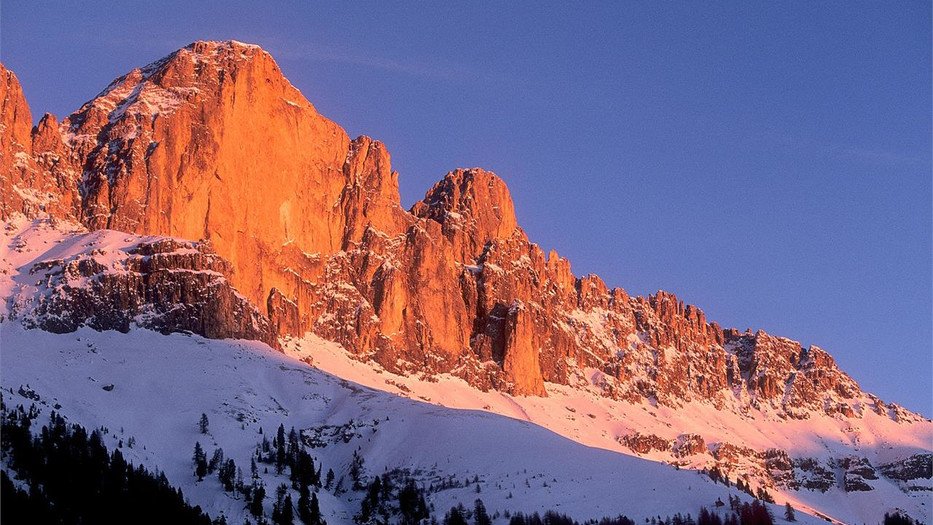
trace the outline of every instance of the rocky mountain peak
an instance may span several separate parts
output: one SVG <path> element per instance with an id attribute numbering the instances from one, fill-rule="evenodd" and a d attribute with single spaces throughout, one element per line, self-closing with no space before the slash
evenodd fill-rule
<path id="1" fill-rule="evenodd" d="M 481 253 L 487 241 L 508 239 L 518 227 L 511 195 L 504 181 L 493 173 L 479 168 L 453 170 L 430 189 L 423 200 L 415 204 L 411 211 L 416 216 L 432 220 L 441 224 L 445 236 L 455 244 L 458 260 L 472 263 Z"/>
<path id="2" fill-rule="evenodd" d="M 25 98 L 19 81 L 15 74 L 0 63 L 0 111 L 2 129 L 0 129 L 0 143 L 3 147 L 2 153 L 6 156 L 11 150 L 10 148 L 20 148 L 16 151 L 23 151 L 28 147 L 32 120 L 31 113 Z"/>
<path id="3" fill-rule="evenodd" d="M 13 73 L 0 64 L 0 147 L 0 218 L 6 221 L 16 214 L 21 213 L 31 216 L 41 213 L 47 213 L 62 217 L 74 217 L 78 203 L 75 174 L 68 159 L 64 157 L 64 148 L 54 117 L 47 113 L 33 129 L 32 116 L 18 79 Z"/>
<path id="4" fill-rule="evenodd" d="M 783 418 L 806 418 L 815 413 L 854 418 L 868 410 L 907 420 L 907 414 L 864 393 L 822 350 L 766 334 L 722 329 L 697 308 L 664 291 L 648 297 L 632 297 L 595 276 L 575 277 L 568 261 L 533 244 L 518 225 L 511 195 L 502 178 L 480 168 L 451 170 L 409 212 L 401 208 L 396 174 L 386 145 L 365 135 L 352 140 L 341 127 L 321 115 L 284 76 L 270 55 L 257 46 L 235 42 L 197 42 L 118 78 L 59 125 L 48 115 L 32 130 L 30 112 L 14 75 L 3 68 L 0 87 L 3 104 L 0 201 L 4 218 L 15 213 L 77 218 L 85 227 L 208 242 L 218 257 L 229 262 L 228 285 L 258 309 L 256 324 L 282 335 L 313 333 L 338 342 L 361 359 L 373 359 L 392 372 L 426 374 L 453 373 L 481 388 L 499 389 L 518 395 L 547 395 L 546 383 L 573 384 L 582 381 L 614 399 L 671 406 L 700 401 L 731 410 L 759 409 Z"/>
<path id="5" fill-rule="evenodd" d="M 198 41 L 147 65 L 133 70 L 115 80 L 99 94 L 66 119 L 65 126 L 69 132 L 69 138 L 79 142 L 88 138 L 81 132 L 89 127 L 103 128 L 111 125 L 124 133 L 124 138 L 129 138 L 140 132 L 145 120 L 165 119 L 184 106 L 197 106 L 214 98 L 234 95 L 237 90 L 224 89 L 231 84 L 236 84 L 240 76 L 248 84 L 246 91 L 271 91 L 298 105 L 314 109 L 285 78 L 272 57 L 258 46 L 231 41 L 220 42 Z"/>

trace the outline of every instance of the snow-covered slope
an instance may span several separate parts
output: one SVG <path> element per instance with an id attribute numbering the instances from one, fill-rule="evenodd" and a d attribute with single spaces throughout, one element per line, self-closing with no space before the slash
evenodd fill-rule
<path id="1" fill-rule="evenodd" d="M 281 424 L 308 432 L 331 424 L 350 431 L 351 440 L 334 439 L 325 447 L 312 450 L 316 459 L 346 478 L 353 451 L 359 449 L 366 459 L 365 471 L 377 474 L 397 468 L 411 470 L 426 486 L 453 475 L 458 480 L 480 478 L 480 494 L 474 484 L 433 493 L 429 499 L 441 513 L 458 501 L 470 506 L 475 498 L 482 498 L 490 512 L 558 510 L 580 519 L 624 513 L 634 518 L 690 512 L 695 515 L 701 506 L 712 507 L 718 498 L 727 499 L 727 489 L 698 473 L 576 443 L 531 423 L 480 411 L 451 409 L 374 390 L 331 375 L 256 342 L 207 340 L 197 336 L 163 335 L 146 330 L 96 332 L 85 327 L 73 333 L 57 335 L 6 322 L 0 324 L 3 366 L 0 381 L 8 405 L 38 403 L 45 412 L 55 408 L 69 420 L 91 428 L 108 427 L 108 446 L 115 448 L 122 439 L 126 459 L 161 469 L 190 499 L 216 517 L 222 511 L 231 523 L 243 523 L 244 503 L 223 492 L 215 476 L 196 483 L 190 458 L 196 440 L 209 452 L 219 446 L 240 465 L 247 465 L 263 429 L 269 435 Z M 350 492 L 339 497 L 323 491 L 319 495 L 328 523 L 347 523 L 359 509 L 359 494 Z M 197 424 L 202 411 L 210 418 L 210 434 L 200 435 Z M 274 487 L 288 478 L 265 473 L 266 487 Z M 306 350 L 314 354 L 317 346 L 307 342 Z M 130 437 L 136 438 L 132 449 L 126 445 Z"/>
<path id="2" fill-rule="evenodd" d="M 196 483 L 189 458 L 198 439 L 209 453 L 217 446 L 245 467 L 257 442 L 281 424 L 314 436 L 336 430 L 350 439 L 329 439 L 326 447 L 314 449 L 316 459 L 345 478 L 354 450 L 364 454 L 369 475 L 396 469 L 409 470 L 427 487 L 451 476 L 458 480 L 479 478 L 480 494 L 473 483 L 429 494 L 438 515 L 458 501 L 468 506 L 479 496 L 491 511 L 562 511 L 580 520 L 623 513 L 635 518 L 696 511 L 738 491 L 714 483 L 698 469 L 717 467 L 733 480 L 745 474 L 753 486 L 765 485 L 780 505 L 789 500 L 798 510 L 848 523 L 877 523 L 885 512 L 899 509 L 929 523 L 931 480 L 927 475 L 900 481 L 884 474 L 888 465 L 918 454 L 927 459 L 933 449 L 933 425 L 927 420 L 901 421 L 866 409 L 860 418 L 814 415 L 807 419 L 789 419 L 755 409 L 739 415 L 699 401 L 677 408 L 613 400 L 600 394 L 601 372 L 585 369 L 571 385 L 546 384 L 548 397 L 517 397 L 495 391 L 483 392 L 460 379 L 445 375 L 420 378 L 394 375 L 314 336 L 284 341 L 285 355 L 257 342 L 205 339 L 192 335 L 163 335 L 136 327 L 143 319 L 137 315 L 126 333 L 85 329 L 62 335 L 23 328 L 22 319 L 31 320 L 37 298 L 90 286 L 83 278 L 49 288 L 46 261 L 93 261 L 107 269 L 102 274 L 123 272 L 133 249 L 165 239 L 107 231 L 90 232 L 64 222 L 14 220 L 5 224 L 0 245 L 0 348 L 0 385 L 9 404 L 39 402 L 46 413 L 55 407 L 66 417 L 89 428 L 109 427 L 112 446 L 123 441 L 126 457 L 164 471 L 197 505 L 241 522 L 245 503 L 222 491 L 216 477 Z M 330 523 L 346 523 L 359 508 L 359 494 L 352 491 L 338 496 L 322 491 L 321 502 Z M 196 422 L 203 411 L 211 420 L 210 436 L 199 435 Z M 172 253 L 199 254 L 181 240 Z M 278 485 L 275 474 L 265 474 L 267 488 Z"/>
<path id="3" fill-rule="evenodd" d="M 838 480 L 826 491 L 805 489 L 794 490 L 778 485 L 770 489 L 778 502 L 790 501 L 796 508 L 824 515 L 845 523 L 877 523 L 885 513 L 900 509 L 925 522 L 930 520 L 932 483 L 928 477 L 907 483 L 882 476 L 866 480 L 873 490 L 846 492 L 845 487 L 846 469 L 837 463 L 846 457 L 868 458 L 871 465 L 883 465 L 917 454 L 929 454 L 933 448 L 933 426 L 928 421 L 900 424 L 869 411 L 862 419 L 818 417 L 806 420 L 789 420 L 756 411 L 741 417 L 700 402 L 678 409 L 615 401 L 600 395 L 595 386 L 589 388 L 547 384 L 548 397 L 516 397 L 496 391 L 481 392 L 458 378 L 447 376 L 427 380 L 390 374 L 372 363 L 361 363 L 334 343 L 324 344 L 314 337 L 285 342 L 285 352 L 300 359 L 312 358 L 315 366 L 334 375 L 374 388 L 451 408 L 483 410 L 534 423 L 584 445 L 694 469 L 708 468 L 717 465 L 726 470 L 712 453 L 683 454 L 677 452 L 678 436 L 698 435 L 712 451 L 727 444 L 759 451 L 774 449 L 786 451 L 791 458 L 812 458 Z M 653 450 L 639 455 L 624 443 L 624 437 L 637 434 L 663 437 L 673 442 L 673 450 Z M 739 448 L 731 477 L 734 481 L 739 473 L 749 473 L 754 486 L 769 473 L 760 471 L 764 460 L 756 457 L 745 457 Z M 793 474 L 804 480 L 813 473 L 796 468 Z M 598 371 L 591 371 L 592 380 Z"/>

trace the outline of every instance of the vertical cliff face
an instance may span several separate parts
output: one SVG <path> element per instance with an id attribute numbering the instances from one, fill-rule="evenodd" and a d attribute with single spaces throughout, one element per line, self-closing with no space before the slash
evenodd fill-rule
<path id="1" fill-rule="evenodd" d="M 504 182 L 492 173 L 478 168 L 466 170 L 459 169 L 450 173 L 428 191 L 424 199 L 414 205 L 411 211 L 415 216 L 434 221 L 441 225 L 443 235 L 453 245 L 455 258 L 463 264 L 472 264 L 481 254 L 487 242 L 509 238 L 518 227 L 511 196 Z"/>
<path id="2" fill-rule="evenodd" d="M 61 217 L 75 217 L 80 201 L 77 189 L 76 173 L 70 162 L 53 116 L 46 114 L 34 130 L 31 113 L 18 80 L 13 73 L 0 64 L 0 216 L 4 221 L 9 220 L 14 213 L 24 213 L 31 216 L 40 213 L 47 213 Z"/>
<path id="3" fill-rule="evenodd" d="M 283 76 L 273 58 L 256 46 L 237 43 L 197 42 L 141 69 L 137 69 L 114 81 L 107 89 L 65 120 L 62 126 L 82 170 L 82 220 L 90 227 L 209 239 L 236 268 L 235 284 L 257 304 L 265 303 L 272 288 L 294 294 L 294 283 L 281 272 L 291 244 L 308 254 L 333 254 L 358 235 L 367 220 L 392 233 L 400 232 L 402 211 L 398 206 L 397 186 L 384 146 L 367 138 L 352 142 L 342 129 L 319 113 Z"/>
<path id="4" fill-rule="evenodd" d="M 4 189 L 3 196 L 10 199 L 16 195 L 12 188 L 14 183 L 22 179 L 23 170 L 32 161 L 31 138 L 32 117 L 24 96 L 19 82 L 14 73 L 0 66 L 0 121 L 0 155 L 0 167 L 2 171 Z M 3 208 L 6 213 L 7 206 L 13 207 L 12 202 Z"/>
<path id="5" fill-rule="evenodd" d="M 525 395 L 546 395 L 545 383 L 596 383 L 608 397 L 676 406 L 696 399 L 738 412 L 754 406 L 799 419 L 815 412 L 857 417 L 865 408 L 903 418 L 906 413 L 863 392 L 822 350 L 765 334 L 724 330 L 707 320 L 702 311 L 665 292 L 635 298 L 593 276 L 575 277 L 568 261 L 553 252 L 547 255 L 519 228 L 508 187 L 497 175 L 477 168 L 452 170 L 407 212 L 400 207 L 398 180 L 385 145 L 366 136 L 351 140 L 343 129 L 320 114 L 283 76 L 272 56 L 256 46 L 231 41 L 195 43 L 121 77 L 59 124 L 48 114 L 35 128 L 18 82 L 11 72 L 1 69 L 0 212 L 5 219 L 16 213 L 78 218 L 89 228 L 207 240 L 219 256 L 230 262 L 229 281 L 260 311 L 279 335 L 313 332 L 339 342 L 363 359 L 374 359 L 394 372 L 454 373 L 479 386 Z"/>

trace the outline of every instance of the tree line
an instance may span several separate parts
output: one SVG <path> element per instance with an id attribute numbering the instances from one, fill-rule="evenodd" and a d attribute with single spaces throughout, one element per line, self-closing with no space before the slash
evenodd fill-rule
<path id="1" fill-rule="evenodd" d="M 26 410 L 22 405 L 8 411 L 0 396 L 0 448 L 3 462 L 8 469 L 0 472 L 0 521 L 7 523 L 33 523 L 66 524 L 78 523 L 123 524 L 129 522 L 147 524 L 182 523 L 210 525 L 212 520 L 199 507 L 188 504 L 181 490 L 172 487 L 163 473 L 156 473 L 126 461 L 119 449 L 109 452 L 103 441 L 104 430 L 87 431 L 83 426 L 68 423 L 58 414 L 51 412 L 49 423 L 34 431 L 33 426 L 40 412 L 33 406 Z"/>
<path id="2" fill-rule="evenodd" d="M 213 521 L 199 506 L 189 505 L 180 489 L 171 486 L 165 475 L 128 462 L 118 448 L 110 452 L 104 444 L 105 427 L 89 432 L 80 425 L 70 424 L 53 410 L 46 425 L 36 428 L 39 411 L 35 405 L 8 410 L 0 394 L 0 450 L 4 467 L 0 474 L 0 521 L 7 523 L 41 523 L 60 524 L 83 523 L 114 524 L 118 523 L 223 525 L 227 522 L 222 515 Z M 202 480 L 215 473 L 224 490 L 244 499 L 244 507 L 257 524 L 293 525 L 296 520 L 306 525 L 326 525 L 316 496 L 320 489 L 331 490 L 338 495 L 344 492 L 331 469 L 322 477 L 323 467 L 307 451 L 294 428 L 287 432 L 281 424 L 271 441 L 264 434 L 251 458 L 249 481 L 232 458 L 226 458 L 221 448 L 215 449 L 209 459 L 198 441 L 193 457 L 193 475 Z M 481 499 L 476 499 L 470 510 L 460 503 L 439 517 L 425 497 L 429 492 L 405 471 L 394 471 L 366 479 L 364 456 L 355 451 L 350 467 L 352 490 L 361 493 L 360 506 L 353 519 L 359 525 L 490 525 L 503 516 L 489 513 Z M 722 514 L 702 507 L 695 519 L 689 514 L 650 518 L 645 525 L 774 525 L 772 513 L 762 501 L 741 502 L 738 497 L 729 497 L 729 508 Z M 554 510 L 540 514 L 504 513 L 509 525 L 637 525 L 624 515 L 580 522 Z M 282 483 L 268 495 L 259 470 L 288 473 L 289 484 Z M 898 513 L 885 515 L 883 525 L 918 525 L 910 517 Z M 272 516 L 266 516 L 263 504 L 267 497 L 272 501 Z M 793 507 L 786 505 L 784 518 L 794 522 Z M 207 433 L 206 415 L 198 424 Z M 292 490 L 298 491 L 297 505 L 292 498 Z"/>

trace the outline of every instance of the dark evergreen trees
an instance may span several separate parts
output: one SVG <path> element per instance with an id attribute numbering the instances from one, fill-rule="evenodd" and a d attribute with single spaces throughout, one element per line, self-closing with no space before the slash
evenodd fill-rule
<path id="1" fill-rule="evenodd" d="M 711 512 L 703 506 L 700 510 L 697 520 L 697 525 L 723 525 L 721 517 L 715 512 Z"/>
<path id="2" fill-rule="evenodd" d="M 614 518 L 602 518 L 598 523 L 598 525 L 635 525 L 635 522 L 631 519 L 623 515 L 621 515 Z"/>
<path id="3" fill-rule="evenodd" d="M 4 470 L 0 478 L 0 520 L 4 523 L 92 523 L 105 525 L 125 523 L 130 515 L 135 524 L 175 523 L 210 524 L 210 519 L 200 508 L 188 505 L 181 491 L 172 487 L 164 474 L 155 475 L 145 468 L 127 463 L 118 449 L 109 454 L 98 430 L 90 433 L 81 426 L 67 424 L 64 419 L 53 412 L 48 425 L 42 427 L 34 437 L 31 431 L 32 421 L 39 413 L 33 409 L 26 411 L 21 406 L 0 416 L 0 445 L 4 462 L 11 473 L 23 484 L 31 488 L 27 491 L 17 488 Z"/>
<path id="4" fill-rule="evenodd" d="M 222 448 L 218 448 L 214 450 L 214 451 L 210 460 L 208 464 L 208 473 L 214 473 L 217 469 L 223 465 L 224 461 L 224 453 Z"/>
<path id="5" fill-rule="evenodd" d="M 383 505 L 382 495 L 383 491 L 382 477 L 376 476 L 367 488 L 366 493 L 361 503 L 361 507 L 360 511 L 354 518 L 355 522 L 362 525 L 365 524 L 378 523 L 377 518 Z"/>
<path id="6" fill-rule="evenodd" d="M 773 517 L 765 504 L 758 500 L 754 500 L 750 503 L 743 503 L 740 508 L 738 514 L 740 525 L 773 525 Z"/>
<path id="7" fill-rule="evenodd" d="M 286 453 L 285 434 L 284 425 L 280 424 L 275 440 L 275 464 L 277 473 L 281 474 L 286 463 L 287 454 Z"/>
<path id="8" fill-rule="evenodd" d="M 326 522 L 321 515 L 318 498 L 316 493 L 312 493 L 310 507 L 310 518 L 309 525 L 326 525 Z"/>
<path id="9" fill-rule="evenodd" d="M 266 495 L 265 487 L 260 483 L 252 489 L 252 498 L 249 505 L 250 513 L 255 517 L 259 518 L 264 514 L 263 505 L 263 501 Z"/>
<path id="10" fill-rule="evenodd" d="M 363 488 L 361 483 L 363 472 L 364 461 L 361 455 L 356 451 L 354 451 L 349 472 L 353 484 L 352 486 L 353 490 L 360 490 Z"/>
<path id="11" fill-rule="evenodd" d="M 281 506 L 280 511 L 280 525 L 292 525 L 294 521 L 294 517 L 293 502 L 290 494 L 286 494 Z"/>
<path id="12" fill-rule="evenodd" d="M 474 525 L 492 525 L 492 521 L 481 499 L 476 499 L 474 503 L 474 514 L 473 512 Z"/>
<path id="13" fill-rule="evenodd" d="M 293 488 L 299 489 L 301 486 L 314 485 L 320 488 L 320 476 L 315 467 L 314 461 L 310 454 L 303 449 L 296 449 L 293 457 L 295 458 L 291 468 L 290 478 L 292 482 Z"/>
<path id="14" fill-rule="evenodd" d="M 895 512 L 894 514 L 885 513 L 884 518 L 883 525 L 916 525 L 919 523 L 908 516 L 904 515 L 899 512 Z"/>
<path id="15" fill-rule="evenodd" d="M 311 503 L 311 495 L 308 486 L 302 486 L 299 490 L 299 495 L 297 511 L 298 516 L 301 522 L 307 525 L 311 524 L 311 513 L 310 509 Z"/>
<path id="16" fill-rule="evenodd" d="M 218 470 L 218 477 L 225 491 L 232 492 L 235 487 L 237 468 L 233 459 L 227 459 Z"/>
<path id="17" fill-rule="evenodd" d="M 466 518 L 466 510 L 461 503 L 457 506 L 453 507 L 447 512 L 443 521 L 443 525 L 468 525 Z"/>
<path id="18" fill-rule="evenodd" d="M 401 525 L 417 525 L 421 520 L 428 519 L 430 516 L 424 496 L 423 491 L 418 488 L 414 479 L 408 478 L 399 490 L 397 498 L 400 517 L 399 521 Z"/>
<path id="19" fill-rule="evenodd" d="M 209 466 L 207 461 L 205 452 L 201 446 L 200 442 L 196 442 L 193 455 L 193 460 L 195 467 L 195 474 L 200 482 L 207 475 Z"/>
<path id="20" fill-rule="evenodd" d="M 311 493 L 306 485 L 301 490 L 298 505 L 298 514 L 300 521 L 306 525 L 326 525 L 326 521 L 322 518 L 318 500 L 316 493 Z"/>

